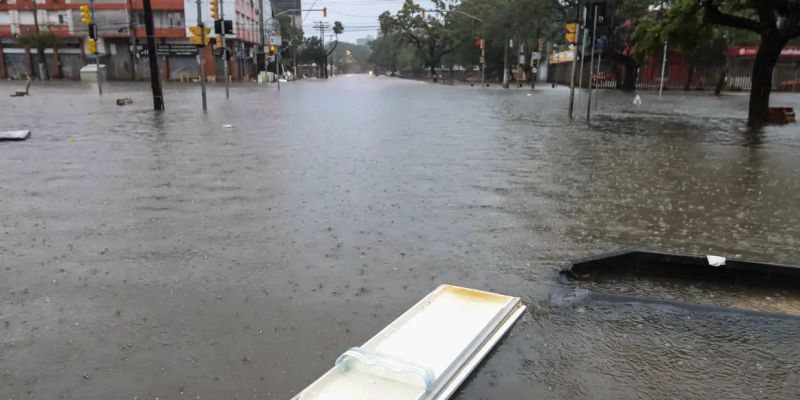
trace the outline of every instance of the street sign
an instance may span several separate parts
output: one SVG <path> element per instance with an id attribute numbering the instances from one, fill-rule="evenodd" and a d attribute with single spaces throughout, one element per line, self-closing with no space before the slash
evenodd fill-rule
<path id="1" fill-rule="evenodd" d="M 189 37 L 189 40 L 192 44 L 200 46 L 204 44 L 202 43 L 209 44 L 211 40 L 211 36 L 206 36 L 203 41 L 205 42 L 201 41 L 201 37 L 197 36 L 191 36 L 193 37 Z"/>
<path id="2" fill-rule="evenodd" d="M 518 63 L 522 65 L 523 63 L 524 65 L 526 61 L 526 57 L 525 54 L 519 54 L 518 59 Z"/>
<path id="3" fill-rule="evenodd" d="M 485 62 L 485 60 L 483 56 L 482 55 L 479 59 L 479 63 L 482 64 L 486 63 Z"/>
<path id="4" fill-rule="evenodd" d="M 539 52 L 533 52 L 531 56 L 531 60 L 533 61 L 537 61 L 541 60 L 541 53 Z"/>
<path id="5" fill-rule="evenodd" d="M 280 46 L 282 42 L 282 40 L 281 36 L 277 36 L 271 35 L 269 38 L 269 44 L 272 45 Z"/>
<path id="6" fill-rule="evenodd" d="M 534 74 L 538 73 L 538 68 L 536 67 L 532 67 L 532 73 Z"/>
<path id="7" fill-rule="evenodd" d="M 161 44 L 157 46 L 157 56 L 196 56 L 197 47 L 192 44 L 180 43 L 182 44 Z M 142 57 L 148 56 L 146 47 L 139 45 L 137 49 L 138 54 Z"/>

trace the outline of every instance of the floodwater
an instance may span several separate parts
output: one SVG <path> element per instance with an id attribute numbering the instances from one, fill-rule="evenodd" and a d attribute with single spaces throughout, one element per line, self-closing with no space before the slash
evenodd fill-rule
<path id="1" fill-rule="evenodd" d="M 166 85 L 166 114 L 152 113 L 146 85 L 111 84 L 101 99 L 92 87 L 75 83 L 32 86 L 30 98 L 2 98 L 2 129 L 31 128 L 34 136 L 26 142 L 0 142 L 0 399 L 288 399 L 332 366 L 338 354 L 367 340 L 437 285 L 448 283 L 521 296 L 529 310 L 462 388 L 458 399 L 619 399 L 664 398 L 791 399 L 800 397 L 800 319 L 711 311 L 655 303 L 582 301 L 580 285 L 564 280 L 557 272 L 571 260 L 602 252 L 634 247 L 797 264 L 800 260 L 800 127 L 793 125 L 751 133 L 743 129 L 747 97 L 643 93 L 643 106 L 632 105 L 632 95 L 602 90 L 591 128 L 581 118 L 570 124 L 566 116 L 567 90 L 540 85 L 535 92 L 436 85 L 395 79 L 344 76 L 325 81 L 307 80 L 276 87 L 234 86 L 227 102 L 221 85 L 209 87 L 209 112 L 202 113 L 197 85 Z M 776 94 L 773 103 L 800 107 L 800 97 Z M 676 285 L 657 290 L 674 298 L 689 290 Z M 132 97 L 132 106 L 116 107 L 117 97 Z M 11 93 L 20 83 L 2 83 L 0 91 Z"/>

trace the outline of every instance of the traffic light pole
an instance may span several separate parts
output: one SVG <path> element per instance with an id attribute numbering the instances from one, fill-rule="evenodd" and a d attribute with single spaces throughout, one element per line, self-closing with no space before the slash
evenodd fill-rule
<path id="1" fill-rule="evenodd" d="M 96 71 L 98 90 L 100 96 L 102 96 L 102 74 L 100 69 L 99 58 L 99 52 L 95 51 L 94 53 L 95 55 Z M 95 4 L 94 0 L 90 0 L 90 2 L 91 22 L 95 22 Z M 96 32 L 99 33 L 99 29 L 96 29 L 96 25 L 97 24 L 93 25 Z M 99 35 L 96 35 L 97 39 L 99 39 Z M 89 28 L 92 29 L 92 27 Z"/>
<path id="2" fill-rule="evenodd" d="M 151 85 L 153 96 L 154 110 L 161 111 L 165 109 L 163 100 L 163 96 L 159 76 L 157 54 L 155 39 L 153 14 L 150 0 L 143 0 L 144 16 L 146 39 L 149 63 Z"/>
<path id="3" fill-rule="evenodd" d="M 593 4 L 593 20 L 592 39 L 590 44 L 591 48 L 591 59 L 589 69 L 588 96 L 587 111 L 587 115 L 586 119 L 588 123 L 590 121 L 591 113 L 592 91 L 594 83 L 593 69 L 594 63 L 594 56 L 596 44 L 597 18 L 598 8 L 597 4 Z"/>
<path id="4" fill-rule="evenodd" d="M 578 56 L 577 51 L 577 42 L 572 43 L 574 47 L 572 67 L 571 66 L 570 86 L 570 90 L 569 117 L 571 121 L 574 117 L 574 113 L 575 81 L 575 74 Z M 579 40 L 580 24 L 580 2 L 576 8 L 576 18 L 574 38 L 573 41 Z"/>
<path id="5" fill-rule="evenodd" d="M 225 85 L 226 99 L 230 98 L 229 97 L 228 67 L 228 58 L 226 44 L 226 31 L 224 15 L 224 0 L 219 0 L 220 20 L 220 26 L 222 33 L 222 50 L 221 52 L 223 60 Z"/>
<path id="6" fill-rule="evenodd" d="M 198 55 L 198 61 L 200 68 L 200 75 L 202 99 L 202 107 L 205 112 L 207 109 L 206 85 L 205 56 L 204 58 L 205 40 L 205 29 L 202 18 L 201 0 L 196 0 L 197 12 L 197 25 L 199 26 L 201 34 L 201 45 L 197 47 Z"/>
<path id="7" fill-rule="evenodd" d="M 583 59 L 585 52 L 586 43 L 588 39 L 588 30 L 585 25 L 588 21 L 587 20 L 587 10 L 588 9 L 584 8 L 583 19 L 582 18 L 583 33 L 581 42 L 581 46 L 580 57 L 581 55 L 580 64 L 578 89 L 578 98 L 577 103 L 580 105 L 581 101 L 584 65 L 585 63 Z"/>
<path id="8" fill-rule="evenodd" d="M 266 66 L 264 50 L 265 44 L 265 38 L 264 21 L 265 15 L 263 11 L 263 0 L 259 0 L 258 4 L 259 6 L 259 45 L 258 49 L 256 53 L 256 80 L 259 74 L 262 70 L 266 70 Z"/>

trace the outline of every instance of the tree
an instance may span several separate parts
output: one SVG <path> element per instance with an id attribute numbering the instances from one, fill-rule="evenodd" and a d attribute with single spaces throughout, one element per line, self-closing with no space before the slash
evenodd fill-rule
<path id="1" fill-rule="evenodd" d="M 324 64 L 324 78 L 328 78 L 328 58 L 335 50 L 339 43 L 338 39 L 338 35 L 344 31 L 344 27 L 340 21 L 335 21 L 332 30 L 335 36 L 335 40 L 333 44 L 330 48 L 325 55 Z"/>
<path id="2" fill-rule="evenodd" d="M 640 62 L 649 54 L 658 54 L 663 51 L 664 43 L 668 42 L 673 48 L 678 50 L 686 57 L 690 64 L 689 72 L 684 89 L 689 90 L 696 65 L 719 66 L 725 64 L 728 42 L 727 37 L 721 29 L 712 25 L 704 24 L 701 15 L 696 12 L 696 0 L 679 0 L 663 12 L 651 14 L 640 19 L 633 33 L 632 38 L 636 57 Z M 723 68 L 716 85 L 715 94 L 719 95 L 727 73 L 727 68 Z"/>
<path id="3" fill-rule="evenodd" d="M 772 73 L 784 46 L 792 39 L 800 36 L 800 2 L 796 0 L 704 0 L 696 5 L 696 10 L 702 9 L 704 21 L 708 23 L 750 31 L 760 36 L 760 41 L 751 76 L 751 87 L 747 122 L 749 126 L 761 126 L 769 121 L 769 102 L 772 86 Z"/>
<path id="4" fill-rule="evenodd" d="M 431 0 L 434 6 L 433 10 L 426 11 L 412 0 L 405 0 L 401 9 L 394 15 L 386 11 L 378 17 L 383 34 L 397 32 L 409 43 L 416 48 L 423 59 L 425 66 L 429 68 L 433 81 L 437 81 L 436 67 L 440 65 L 443 56 L 453 51 L 465 41 L 456 41 L 451 29 L 447 25 L 449 8 L 443 0 Z"/>
<path id="5" fill-rule="evenodd" d="M 371 52 L 367 61 L 374 66 L 376 72 L 387 71 L 393 77 L 399 70 L 400 55 L 405 48 L 399 33 L 391 32 L 382 35 L 368 43 Z"/>
<path id="6" fill-rule="evenodd" d="M 324 77 L 322 69 L 326 56 L 326 52 L 323 46 L 322 41 L 319 37 L 315 36 L 304 38 L 303 45 L 298 52 L 297 58 L 299 63 L 313 63 L 320 66 L 320 78 Z"/>
<path id="7" fill-rule="evenodd" d="M 40 63 L 44 64 L 44 71 L 45 75 L 49 74 L 48 73 L 45 61 L 45 48 L 58 48 L 62 46 L 64 41 L 60 36 L 58 36 L 51 32 L 40 32 L 20 37 L 19 42 L 22 46 L 29 47 L 33 47 L 37 49 L 39 60 Z M 48 76 L 44 76 L 39 79 L 46 79 Z"/>

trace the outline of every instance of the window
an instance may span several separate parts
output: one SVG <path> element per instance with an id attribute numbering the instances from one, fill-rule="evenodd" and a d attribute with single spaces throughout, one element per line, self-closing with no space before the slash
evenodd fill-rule
<path id="1" fill-rule="evenodd" d="M 64 24 L 65 22 L 65 18 L 64 14 L 58 14 L 58 23 L 60 24 Z"/>

